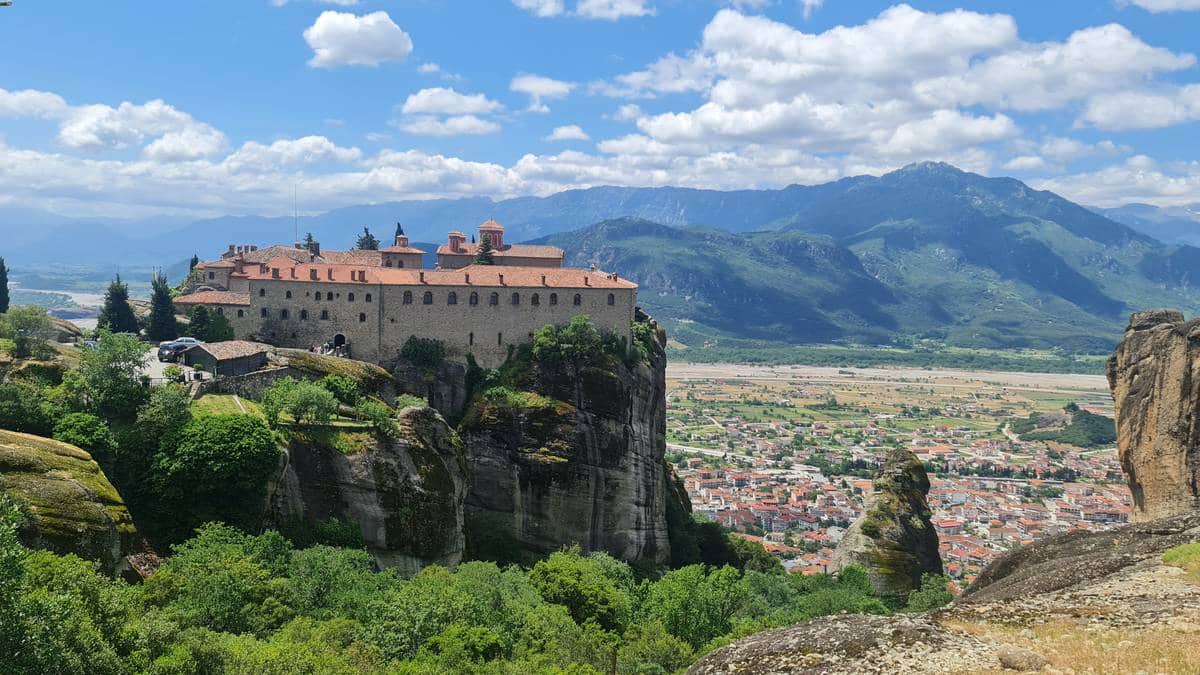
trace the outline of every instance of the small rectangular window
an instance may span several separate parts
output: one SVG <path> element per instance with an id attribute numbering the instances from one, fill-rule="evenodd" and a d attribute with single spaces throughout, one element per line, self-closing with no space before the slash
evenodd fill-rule
<path id="1" fill-rule="evenodd" d="M 261 308 L 260 312 L 260 316 L 264 318 L 268 317 L 268 309 L 266 308 Z"/>
<path id="2" fill-rule="evenodd" d="M 328 310 L 322 310 L 320 319 L 324 320 L 328 320 L 329 318 L 329 314 Z"/>

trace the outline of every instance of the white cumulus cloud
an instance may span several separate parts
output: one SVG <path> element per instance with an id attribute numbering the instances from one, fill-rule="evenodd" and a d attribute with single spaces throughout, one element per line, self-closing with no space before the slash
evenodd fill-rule
<path id="1" fill-rule="evenodd" d="M 564 98 L 576 88 L 575 84 L 538 75 L 530 74 L 522 74 L 514 78 L 509 85 L 511 91 L 528 95 L 530 99 L 529 111 L 545 113 L 550 111 L 544 101 Z"/>
<path id="2" fill-rule="evenodd" d="M 565 13 L 565 8 L 562 0 L 511 0 L 515 6 L 536 16 L 544 18 L 559 16 Z"/>
<path id="3" fill-rule="evenodd" d="M 1153 13 L 1181 11 L 1193 11 L 1200 10 L 1200 0 L 1125 0 L 1125 2 L 1142 8 Z"/>
<path id="4" fill-rule="evenodd" d="M 404 61 L 413 50 L 411 37 L 391 19 L 387 12 L 379 11 L 360 16 L 354 14 L 334 11 L 324 11 L 302 35 L 315 53 L 308 63 L 314 68 L 329 68 L 348 65 L 360 65 L 375 66 L 388 61 Z"/>
<path id="5" fill-rule="evenodd" d="M 481 114 L 496 112 L 503 108 L 502 104 L 491 100 L 482 94 L 462 94 L 451 88 L 435 87 L 423 89 L 409 96 L 402 106 L 402 112 L 409 114 L 444 114 L 448 115 Z"/>
<path id="6" fill-rule="evenodd" d="M 579 17 L 612 21 L 627 17 L 641 17 L 655 14 L 655 9 L 647 4 L 647 0 L 579 0 L 575 12 Z"/>
<path id="7" fill-rule="evenodd" d="M 567 125 L 557 127 L 547 136 L 543 140 L 555 142 L 560 141 L 585 141 L 590 140 L 590 136 L 578 125 Z"/>

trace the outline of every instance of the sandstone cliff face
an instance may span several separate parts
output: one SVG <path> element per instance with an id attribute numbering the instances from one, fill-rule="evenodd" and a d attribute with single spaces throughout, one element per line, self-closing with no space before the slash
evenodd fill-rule
<path id="1" fill-rule="evenodd" d="M 0 489 L 21 503 L 31 519 L 21 536 L 27 546 L 47 549 L 61 554 L 72 553 L 100 563 L 103 570 L 111 574 L 124 570 L 136 533 L 132 519 L 121 497 L 89 453 L 75 446 L 36 436 L 0 430 Z"/>
<path id="2" fill-rule="evenodd" d="M 1107 373 L 1115 404 L 1119 456 L 1128 479 L 1134 502 L 1134 521 L 1147 521 L 1192 511 L 1200 507 L 1200 320 L 1186 321 L 1180 312 L 1166 310 L 1156 310 L 1133 314 L 1122 340 L 1108 364 Z"/>
<path id="3" fill-rule="evenodd" d="M 472 472 L 467 507 L 468 529 L 480 540 L 489 540 L 497 546 L 518 548 L 527 561 L 576 542 L 589 551 L 605 551 L 624 560 L 666 562 L 670 556 L 666 519 L 667 487 L 663 464 L 665 446 L 665 334 L 654 325 L 654 343 L 648 363 L 608 370 L 584 369 L 577 378 L 533 372 L 531 388 L 543 396 L 524 396 L 512 401 L 478 401 L 459 426 Z"/>
<path id="4" fill-rule="evenodd" d="M 455 565 L 461 560 L 464 547 L 463 528 L 463 504 L 467 487 L 465 457 L 461 440 L 436 411 L 426 408 L 408 408 L 399 413 L 399 436 L 395 441 L 382 442 L 363 452 L 345 455 L 332 448 L 295 442 L 287 450 L 283 471 L 270 494 L 271 518 L 279 523 L 298 517 L 311 524 L 332 519 L 358 523 L 367 546 L 381 567 L 396 568 L 411 574 L 428 564 Z"/>
<path id="5" fill-rule="evenodd" d="M 919 459 L 907 449 L 892 449 L 875 478 L 874 491 L 865 514 L 850 527 L 835 553 L 834 566 L 840 568 L 854 564 L 863 566 L 867 570 L 874 592 L 881 594 L 905 594 L 918 588 L 922 573 L 942 573 L 938 538 L 931 521 L 931 511 L 926 500 L 930 485 L 927 475 Z"/>

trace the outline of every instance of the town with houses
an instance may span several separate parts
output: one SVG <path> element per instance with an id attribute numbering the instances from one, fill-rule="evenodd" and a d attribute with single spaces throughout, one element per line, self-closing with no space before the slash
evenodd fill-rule
<path id="1" fill-rule="evenodd" d="M 1129 521 L 1131 498 L 1113 447 L 1090 450 L 1055 443 L 1023 441 L 1007 429 L 1007 417 L 1058 403 L 1031 385 L 1005 386 L 968 376 L 955 383 L 950 375 L 925 388 L 903 382 L 903 374 L 874 370 L 871 382 L 841 370 L 842 376 L 789 377 L 760 380 L 681 377 L 670 381 L 668 455 L 687 490 L 695 513 L 722 523 L 780 556 L 789 572 L 812 574 L 831 570 L 833 552 L 848 526 L 861 515 L 872 492 L 871 474 L 888 446 L 907 446 L 926 464 L 932 485 L 928 498 L 948 575 L 964 583 L 971 581 L 989 561 L 1017 545 L 1069 530 L 1101 530 Z M 1098 412 L 1107 412 L 1099 383 L 1090 383 L 1078 391 L 1060 392 L 1088 399 Z M 795 399 L 770 397 L 784 392 L 799 396 Z M 848 398 L 847 403 L 832 404 L 832 396 Z M 922 408 L 912 406 L 919 390 Z"/>

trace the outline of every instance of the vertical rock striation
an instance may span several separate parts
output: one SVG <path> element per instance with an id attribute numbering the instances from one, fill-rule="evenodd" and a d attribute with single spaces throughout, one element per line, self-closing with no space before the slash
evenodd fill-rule
<path id="1" fill-rule="evenodd" d="M 287 451 L 284 468 L 270 495 L 271 518 L 280 524 L 296 518 L 310 524 L 336 519 L 358 524 L 367 546 L 381 567 L 396 568 L 411 574 L 428 564 L 457 565 L 464 550 L 463 505 L 467 485 L 465 459 L 462 443 L 440 414 L 429 408 L 407 408 L 399 414 L 399 437 L 393 441 L 381 441 L 365 451 L 347 455 L 323 445 L 293 441 Z"/>
<path id="2" fill-rule="evenodd" d="M 639 313 L 638 320 L 650 323 L 654 330 L 648 362 L 608 369 L 584 368 L 577 377 L 533 371 L 530 390 L 502 402 L 480 397 L 459 426 L 472 472 L 467 504 L 468 535 L 477 556 L 530 560 L 576 542 L 589 551 L 604 551 L 625 560 L 667 562 L 670 556 L 666 519 L 667 490 L 663 462 L 665 450 L 665 333 L 648 317 Z"/>
<path id="3" fill-rule="evenodd" d="M 891 451 L 874 479 L 874 490 L 864 515 L 851 526 L 835 552 L 834 561 L 835 569 L 856 564 L 865 567 L 875 593 L 890 595 L 905 594 L 918 588 L 921 576 L 926 573 L 942 574 L 938 537 L 931 521 L 931 511 L 926 500 L 930 485 L 924 466 L 912 452 L 898 448 Z"/>
<path id="4" fill-rule="evenodd" d="M 1108 362 L 1107 374 L 1114 401 L 1120 462 L 1127 476 L 1134 503 L 1133 521 L 1143 522 L 1190 512 L 1200 507 L 1200 340 L 1200 320 L 1185 321 L 1181 312 L 1161 309 L 1134 314 L 1115 353 Z"/>

